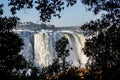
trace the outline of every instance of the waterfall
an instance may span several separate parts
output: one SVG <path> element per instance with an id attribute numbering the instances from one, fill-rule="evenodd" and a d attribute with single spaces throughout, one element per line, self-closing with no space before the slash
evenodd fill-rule
<path id="1" fill-rule="evenodd" d="M 67 32 L 69 33 L 65 33 L 64 35 L 69 41 L 70 45 L 72 48 L 72 50 L 70 50 L 70 55 L 67 59 L 70 63 L 72 61 L 74 66 L 79 66 L 80 63 L 82 67 L 84 66 L 87 61 L 87 58 L 84 54 L 82 50 L 82 49 L 84 46 L 85 39 L 81 34 L 73 32 L 71 33 Z"/>
<path id="2" fill-rule="evenodd" d="M 53 60 L 53 59 L 57 58 L 57 55 L 55 49 L 55 42 L 59 40 L 60 38 L 64 36 L 65 37 L 69 40 L 70 46 L 71 48 L 72 46 L 72 50 L 70 50 L 70 54 L 67 58 L 67 62 L 73 63 L 71 64 L 74 66 L 79 66 L 80 63 L 82 68 L 83 66 L 84 68 L 85 63 L 87 62 L 87 58 L 84 54 L 82 50 L 82 49 L 84 46 L 85 39 L 83 35 L 79 32 L 77 32 L 70 30 L 66 31 L 68 30 L 46 30 L 42 31 L 36 31 L 38 32 L 32 31 L 34 32 L 28 31 L 18 31 L 18 35 L 19 33 L 21 37 L 24 41 L 24 43 L 23 50 L 21 51 L 27 60 L 31 60 L 36 64 L 34 65 L 41 66 L 47 66 L 51 64 Z"/>
<path id="3" fill-rule="evenodd" d="M 34 32 L 28 31 L 16 31 L 20 36 L 23 40 L 24 44 L 23 48 L 20 53 L 21 54 L 24 56 L 27 61 L 33 62 L 34 56 L 33 52 L 34 54 L 34 45 L 33 47 L 34 43 Z"/>

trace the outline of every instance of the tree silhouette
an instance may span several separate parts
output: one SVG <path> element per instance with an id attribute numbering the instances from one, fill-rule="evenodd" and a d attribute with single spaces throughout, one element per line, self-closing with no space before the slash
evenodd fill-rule
<path id="1" fill-rule="evenodd" d="M 89 6 L 88 10 L 92 10 L 95 14 L 97 14 L 101 11 L 103 10 L 104 11 L 110 12 L 111 14 L 111 12 L 115 13 L 119 13 L 120 4 L 120 0 L 82 0 L 82 1 L 84 4 Z"/>
<path id="2" fill-rule="evenodd" d="M 61 38 L 61 39 L 54 43 L 57 43 L 55 44 L 55 48 L 57 55 L 58 58 L 61 59 L 62 63 L 62 70 L 65 71 L 68 66 L 66 63 L 68 63 L 66 61 L 66 57 L 70 56 L 69 55 L 69 52 L 71 48 L 70 48 L 68 39 L 64 37 Z"/>
<path id="3" fill-rule="evenodd" d="M 84 24 L 82 27 L 84 29 L 97 31 L 98 30 L 102 30 L 100 29 L 106 28 L 110 26 L 115 25 L 119 26 L 120 24 L 120 13 L 119 15 L 120 11 L 120 0 L 82 0 L 82 1 L 84 4 L 89 6 L 88 10 L 91 10 L 95 13 L 93 14 L 97 14 L 102 11 L 104 11 L 108 12 L 102 15 L 102 19 L 99 19 L 95 21 L 92 21 L 89 23 Z"/>
<path id="4" fill-rule="evenodd" d="M 8 0 L 8 6 L 10 6 L 10 10 L 14 16 L 16 13 L 16 12 L 22 9 L 29 9 L 34 8 L 39 12 L 40 16 L 40 20 L 44 22 L 46 22 L 47 21 L 48 23 L 53 16 L 55 17 L 59 17 L 60 19 L 61 15 L 60 17 L 60 12 L 66 7 L 72 6 L 78 1 L 76 0 Z M 3 10 L 4 11 L 1 7 L 2 6 L 6 3 L 2 3 L 1 5 L 0 3 L 0 13 L 3 14 Z"/>
<path id="5" fill-rule="evenodd" d="M 89 57 L 88 66 L 91 70 L 95 72 L 100 71 L 102 71 L 99 76 L 99 79 L 101 78 L 100 76 L 102 76 L 102 80 L 119 80 L 120 70 L 120 65 L 119 67 L 120 61 L 120 52 L 119 47 L 120 43 L 119 38 L 120 40 L 120 13 L 119 15 L 120 9 L 120 1 L 118 0 L 87 0 L 83 0 L 83 4 L 84 3 L 89 6 L 90 6 L 90 10 L 94 10 L 92 11 L 96 14 L 102 10 L 108 12 L 105 14 L 103 14 L 102 19 L 99 19 L 95 21 L 90 21 L 92 22 L 83 25 L 82 28 L 83 29 L 90 32 L 91 33 L 97 32 L 99 34 L 93 35 L 91 39 L 87 39 L 85 44 L 84 53 Z M 94 74 L 94 79 L 98 80 L 98 79 L 97 77 L 96 79 Z"/>
<path id="6" fill-rule="evenodd" d="M 2 80 L 14 80 L 18 79 L 17 80 L 21 79 L 23 75 L 24 75 L 24 78 L 26 74 L 24 74 L 26 72 L 27 63 L 25 59 L 24 59 L 22 55 L 18 54 L 20 51 L 22 47 L 21 46 L 23 45 L 23 41 L 22 40 L 18 35 L 19 34 L 17 34 L 12 31 L 12 27 L 13 29 L 16 25 L 18 19 L 15 17 L 8 17 L 10 18 L 3 17 L 5 18 L 0 17 L 0 26 L 1 24 L 0 31 L 0 76 Z"/>
<path id="7" fill-rule="evenodd" d="M 117 72 L 119 72 L 120 66 L 119 67 L 120 61 L 120 49 L 119 51 L 120 40 L 119 42 L 120 36 L 119 38 L 120 34 L 120 28 L 118 27 L 113 26 L 115 27 L 110 27 L 107 31 L 103 32 L 101 32 L 98 34 L 99 35 L 92 38 L 93 39 L 88 39 L 86 43 L 85 44 L 84 52 L 89 58 L 89 62 L 90 60 L 89 66 L 92 70 L 97 71 L 97 70 L 101 70 L 102 72 L 103 78 L 104 76 L 103 80 L 109 80 L 107 79 L 111 80 L 114 80 L 115 77 L 112 79 L 113 78 L 109 76 L 113 76 L 116 75 Z M 118 73 L 117 75 L 119 75 Z"/>

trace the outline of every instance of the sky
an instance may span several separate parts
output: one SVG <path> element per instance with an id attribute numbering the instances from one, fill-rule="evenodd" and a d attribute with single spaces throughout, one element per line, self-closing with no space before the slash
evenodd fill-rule
<path id="1" fill-rule="evenodd" d="M 61 13 L 60 16 L 61 14 L 61 18 L 53 17 L 52 17 L 51 21 L 46 23 L 46 24 L 55 25 L 55 27 L 60 27 L 75 26 L 80 26 L 87 22 L 91 21 L 89 20 L 94 20 L 99 19 L 102 13 L 97 14 L 99 15 L 93 15 L 95 14 L 91 11 L 89 11 L 85 8 L 88 6 L 85 6 L 85 5 L 81 3 L 80 0 L 78 0 L 79 2 L 76 3 L 78 4 L 73 5 L 75 6 L 65 8 Z M 39 21 L 39 12 L 37 10 L 33 9 L 23 9 L 19 11 L 18 11 L 16 15 L 17 16 L 19 17 L 21 22 L 30 22 L 39 23 L 39 24 L 43 22 Z M 4 9 L 5 9 L 4 13 L 6 14 L 3 14 L 9 16 L 11 14 L 9 10 L 9 7 L 6 7 L 7 4 L 5 4 Z M 6 0 L 2 0 L 3 4 L 4 2 L 7 3 Z"/>

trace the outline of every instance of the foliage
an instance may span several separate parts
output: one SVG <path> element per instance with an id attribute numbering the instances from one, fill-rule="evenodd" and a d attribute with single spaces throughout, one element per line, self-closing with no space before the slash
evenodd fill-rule
<path id="1" fill-rule="evenodd" d="M 120 0 L 82 0 L 82 1 L 84 4 L 89 6 L 89 9 L 87 10 L 93 10 L 94 13 L 97 14 L 101 11 L 103 10 L 104 11 L 116 13 L 119 13 L 120 4 Z"/>
<path id="2" fill-rule="evenodd" d="M 120 24 L 120 13 L 119 15 L 120 11 L 120 1 L 118 0 L 82 0 L 82 2 L 90 7 L 90 10 L 93 10 L 94 13 L 97 14 L 101 11 L 106 11 L 106 13 L 103 13 L 102 18 L 100 19 L 94 20 L 96 21 L 91 20 L 89 23 L 85 23 L 85 24 L 81 26 L 81 30 L 82 29 L 86 31 L 90 31 L 88 32 L 91 33 L 107 29 L 108 27 L 115 26 L 119 26 Z"/>
<path id="3" fill-rule="evenodd" d="M 34 8 L 39 11 L 40 15 L 40 20 L 44 22 L 49 21 L 50 21 L 50 20 L 53 16 L 57 17 L 56 16 L 60 18 L 60 12 L 66 7 L 72 6 L 78 1 L 76 0 L 8 0 L 9 2 L 8 1 L 8 6 L 12 7 L 10 8 L 10 12 L 11 11 L 13 15 L 17 13 L 15 12 L 25 8 L 28 9 Z M 3 14 L 3 10 L 4 11 L 1 7 L 2 6 L 6 3 L 2 3 L 4 4 L 0 4 L 0 14 Z"/>
<path id="4" fill-rule="evenodd" d="M 113 26 L 109 28 L 108 29 L 108 30 L 104 32 L 100 32 L 98 35 L 98 36 L 91 38 L 93 39 L 88 39 L 85 44 L 84 52 L 89 58 L 90 63 L 89 64 L 90 68 L 92 68 L 92 70 L 99 70 L 103 71 L 103 74 L 101 75 L 105 76 L 106 79 L 107 75 L 110 79 L 110 76 L 114 76 L 119 70 L 120 68 L 119 64 L 120 64 L 120 40 L 119 42 L 120 36 L 120 27 Z"/>
<path id="5" fill-rule="evenodd" d="M 62 68 L 64 72 L 68 66 L 67 64 L 68 64 L 66 61 L 66 57 L 70 56 L 69 55 L 70 48 L 68 39 L 64 37 L 61 38 L 61 39 L 57 41 L 55 45 L 55 49 L 57 54 L 57 56 L 62 62 L 63 67 L 62 65 Z"/>
<path id="6" fill-rule="evenodd" d="M 90 7 L 89 10 L 93 10 L 94 13 L 97 14 L 101 11 L 105 11 L 108 13 L 104 14 L 103 13 L 102 19 L 97 19 L 99 20 L 92 21 L 89 23 L 84 24 L 81 28 L 84 30 L 94 33 L 95 32 L 99 33 L 97 35 L 92 37 L 91 39 L 87 39 L 85 45 L 84 52 L 89 58 L 89 60 L 87 66 L 91 69 L 90 74 L 90 75 L 85 76 L 89 78 L 90 80 L 90 77 L 94 78 L 94 80 L 117 80 L 119 79 L 120 71 L 120 65 L 119 67 L 120 61 L 120 52 L 119 47 L 120 43 L 119 39 L 120 39 L 120 6 L 120 0 L 82 0 L 84 4 L 88 5 Z M 102 71 L 100 75 L 97 76 L 94 72 L 96 72 L 97 71 Z"/>
<path id="7" fill-rule="evenodd" d="M 22 55 L 18 54 L 20 51 L 22 47 L 21 46 L 23 45 L 23 41 L 22 40 L 17 34 L 12 31 L 12 27 L 13 29 L 16 25 L 18 19 L 15 17 L 8 17 L 10 18 L 4 17 L 5 18 L 0 17 L 0 26 L 1 24 L 0 29 L 0 73 L 1 79 L 6 80 L 17 80 L 21 79 L 27 75 L 24 73 L 28 72 L 26 71 L 27 63 L 25 59 L 24 59 Z"/>
<path id="8" fill-rule="evenodd" d="M 55 76 L 51 79 L 49 80 L 82 80 L 82 78 L 77 74 L 79 74 L 79 70 L 78 72 L 77 68 L 68 68 L 70 69 L 65 72 L 59 73 L 59 74 Z"/>
<path id="9" fill-rule="evenodd" d="M 98 32 L 103 30 L 107 30 L 108 27 L 115 26 L 119 26 L 120 24 L 120 15 L 119 14 L 115 14 L 109 13 L 108 14 L 104 14 L 102 17 L 102 19 L 98 19 L 94 21 L 92 19 L 88 24 L 88 22 L 81 26 L 81 29 L 86 31 L 90 33 L 93 33 L 98 31 Z"/>
<path id="10" fill-rule="evenodd" d="M 69 45 L 68 47 L 69 42 L 67 38 L 63 37 L 61 39 L 56 42 L 55 49 L 57 53 L 57 57 L 62 59 L 68 56 L 69 54 Z"/>

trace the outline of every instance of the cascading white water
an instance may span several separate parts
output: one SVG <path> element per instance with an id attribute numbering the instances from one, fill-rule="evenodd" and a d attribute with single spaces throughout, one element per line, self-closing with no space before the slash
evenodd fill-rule
<path id="1" fill-rule="evenodd" d="M 27 60 L 31 60 L 32 59 L 34 61 L 35 65 L 40 66 L 47 66 L 52 63 L 52 60 L 58 57 L 57 56 L 57 55 L 55 51 L 55 42 L 61 38 L 62 36 L 66 36 L 64 37 L 68 38 L 70 45 L 71 48 L 72 46 L 72 50 L 70 50 L 70 54 L 67 58 L 67 61 L 71 63 L 72 63 L 73 66 L 79 66 L 81 62 L 81 67 L 85 67 L 84 66 L 87 61 L 87 58 L 83 53 L 82 49 L 84 46 L 85 39 L 83 35 L 79 32 L 80 33 L 70 30 L 69 31 L 63 30 L 60 31 L 56 30 L 45 30 L 43 31 L 34 32 L 26 31 L 19 31 L 20 36 L 21 36 L 24 41 L 24 43 L 25 43 L 22 51 L 21 51 Z"/>
<path id="2" fill-rule="evenodd" d="M 68 61 L 73 63 L 74 66 L 79 66 L 80 64 L 82 68 L 85 64 L 87 60 L 87 58 L 83 53 L 82 49 L 84 46 L 85 39 L 84 36 L 81 35 L 81 34 L 73 32 L 69 32 L 62 35 L 65 36 L 67 38 L 68 38 L 70 45 L 72 48 L 72 50 L 70 50 L 70 55 L 67 59 Z"/>
<path id="3" fill-rule="evenodd" d="M 33 55 L 34 51 L 34 46 L 33 48 L 34 42 L 34 32 L 32 31 L 27 31 L 17 30 L 16 32 L 18 33 L 23 40 L 24 41 L 24 45 L 23 48 L 20 53 L 21 54 L 25 57 L 27 61 L 33 62 L 34 54 Z"/>
<path id="4" fill-rule="evenodd" d="M 35 56 L 35 60 L 34 60 L 36 64 L 46 66 L 51 63 L 51 59 L 50 52 L 51 54 L 49 47 L 49 37 L 47 33 L 43 33 L 41 32 L 39 33 L 34 35 L 34 43 L 35 43 L 34 47 L 35 53 L 34 52 Z"/>

